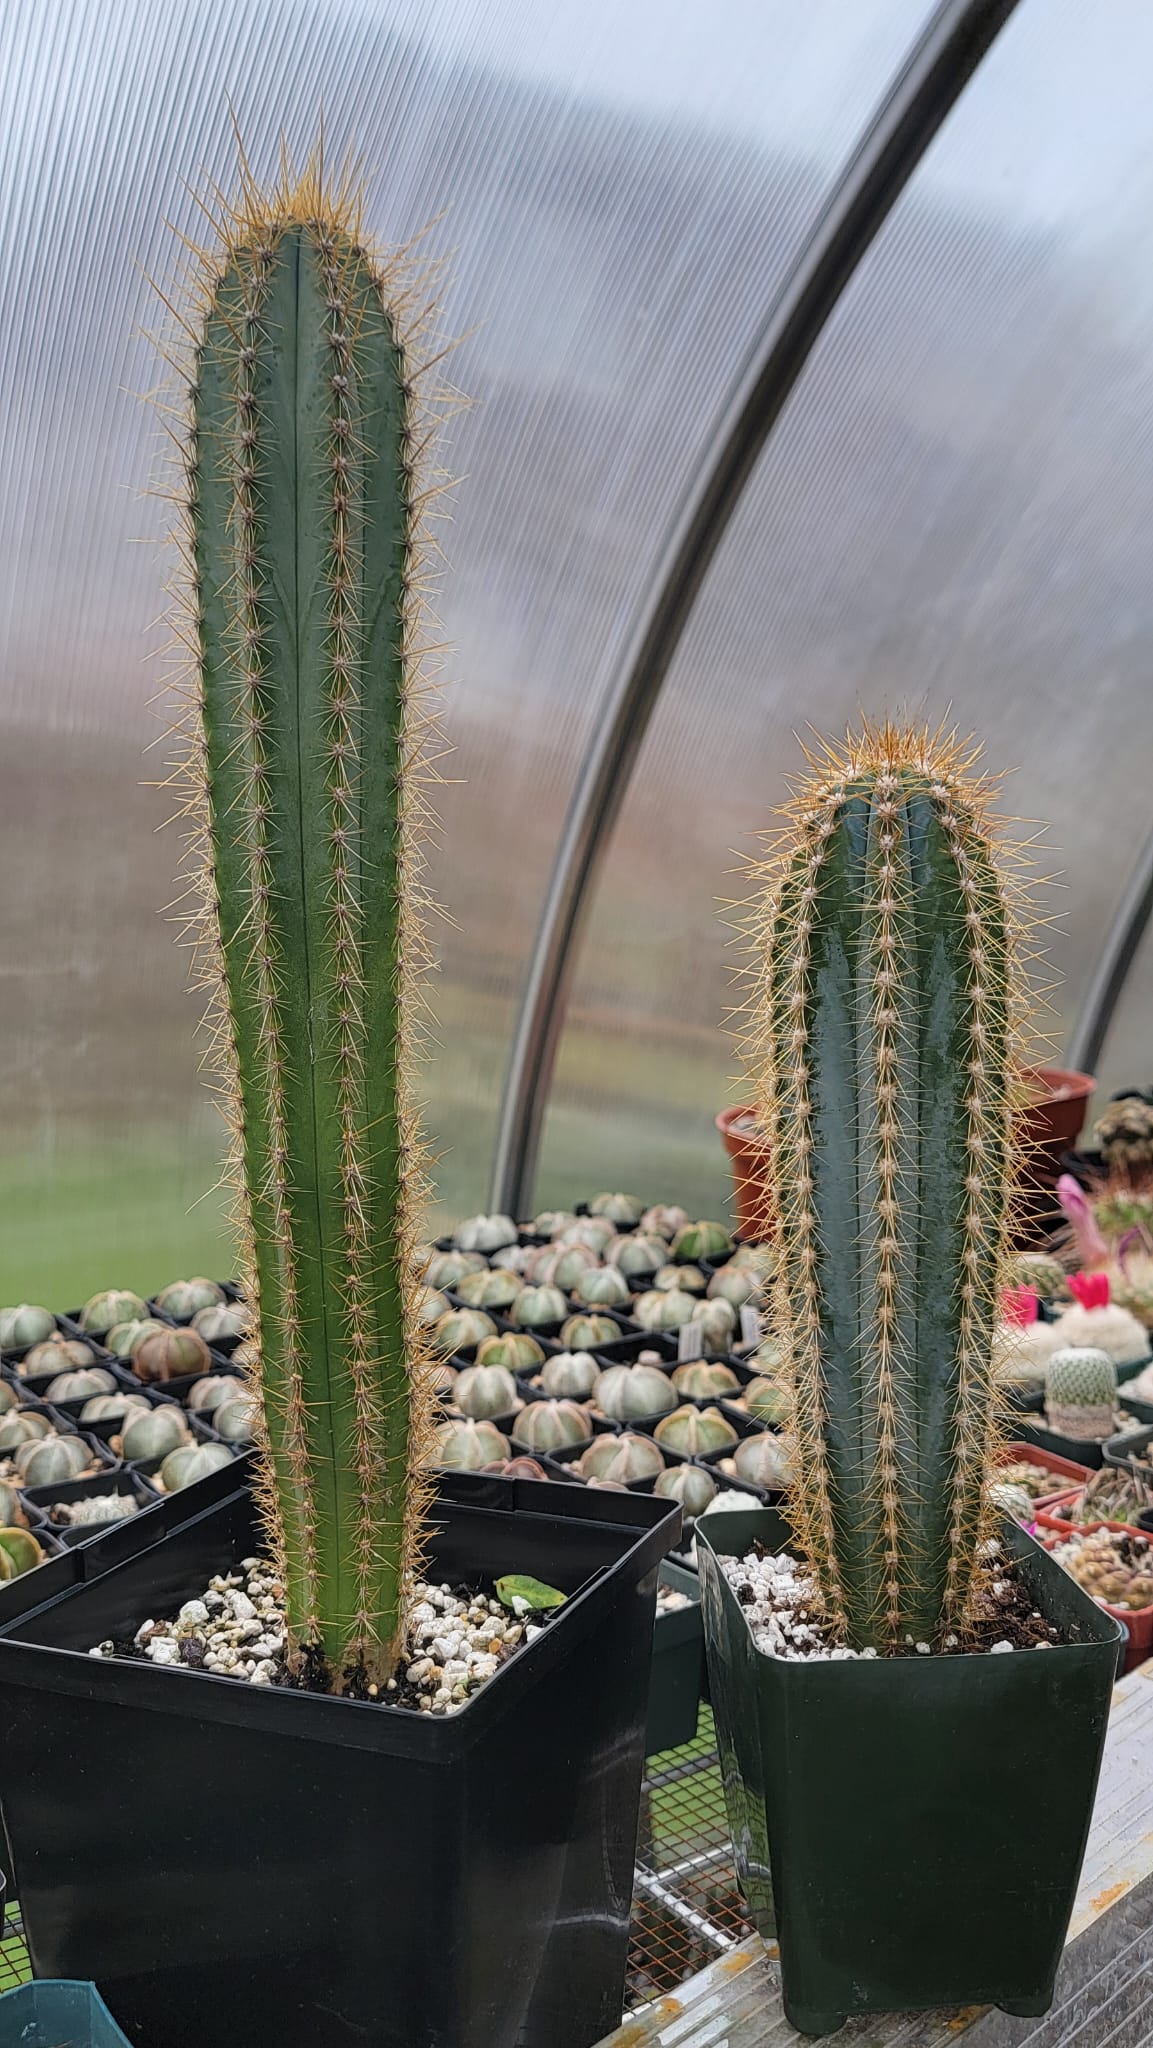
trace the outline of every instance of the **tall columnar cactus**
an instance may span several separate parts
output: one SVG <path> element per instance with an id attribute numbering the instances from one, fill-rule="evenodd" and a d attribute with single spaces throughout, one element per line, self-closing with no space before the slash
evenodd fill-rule
<path id="1" fill-rule="evenodd" d="M 858 1649 L 938 1641 L 962 1624 L 979 1580 L 985 1489 L 998 1429 L 992 1345 L 1000 1276 L 1011 1250 L 1018 1023 L 1025 993 L 1018 967 L 1017 886 L 990 814 L 990 783 L 972 772 L 975 755 L 939 734 L 870 726 L 812 762 L 770 860 L 756 866 L 754 997 L 750 1048 L 771 1155 L 771 1206 L 781 1250 L 772 1314 L 791 1387 L 798 1460 L 789 1509 L 839 1635 Z"/>
<path id="2" fill-rule="evenodd" d="M 335 1689 L 384 1679 L 394 1663 L 407 1575 L 418 1562 L 426 1502 L 427 1364 L 413 1253 L 423 1184 L 418 1126 L 408 1095 L 415 975 L 425 962 L 419 892 L 418 590 L 421 508 L 410 318 L 397 279 L 364 246 L 353 199 L 328 192 L 318 163 L 263 195 L 247 181 L 203 267 L 203 313 L 196 332 L 185 484 L 198 680 L 193 753 L 207 857 L 208 947 L 220 992 L 218 1053 L 234 1127 L 246 1285 L 260 1324 L 247 1361 L 263 1397 L 261 1506 L 286 1585 L 291 1643 L 322 1656 Z"/>

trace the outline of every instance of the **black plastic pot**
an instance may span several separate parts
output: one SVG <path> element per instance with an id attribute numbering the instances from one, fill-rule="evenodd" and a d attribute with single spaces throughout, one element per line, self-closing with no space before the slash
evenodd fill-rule
<path id="1" fill-rule="evenodd" d="M 660 1567 L 660 1583 L 688 1596 L 691 1606 L 664 1615 L 657 1613 L 654 1626 L 652 1672 L 645 1740 L 646 1755 L 672 1749 L 692 1741 L 696 1734 L 704 1671 L 704 1652 L 698 1575 L 666 1559 Z"/>
<path id="2" fill-rule="evenodd" d="M 763 1510 L 699 1523 L 697 1535 L 709 1677 L 738 1874 L 759 1932 L 779 1940 L 785 2014 L 801 2033 L 825 2035 L 853 2014 L 987 2003 L 1032 2016 L 1047 2011 L 1077 1886 L 1095 1794 L 1121 1635 L 1117 1627 L 1021 1529 L 1006 1520 L 1003 1535 L 1043 1612 L 1077 1639 L 1048 1650 L 997 1655 L 802 1662 L 758 1653 L 742 1609 L 718 1566 L 717 1555 L 744 1555 L 757 1537 L 773 1552 L 788 1548 L 786 1523 L 774 1510 Z"/>
<path id="3" fill-rule="evenodd" d="M 263 2048 L 586 2048 L 620 2019 L 658 1564 L 677 1527 L 666 1503 L 475 1475 L 443 1477 L 430 1558 L 433 1577 L 480 1579 L 511 1571 L 531 1573 L 572 1593 L 570 1605 L 452 1718 L 305 1695 L 85 1654 L 97 1640 L 123 1637 L 148 1616 L 171 1614 L 213 1574 L 258 1546 L 253 1508 L 243 1491 L 196 1515 L 180 1495 L 118 1527 L 117 1566 L 68 1589 L 0 1632 L 0 1718 L 6 1731 L 0 1791 L 33 1968 L 39 1974 L 96 1978 L 137 2048 L 196 2048 L 222 2040 Z M 99 1542 L 70 1555 L 93 1571 Z M 151 1543 L 149 1525 L 162 1516 L 170 1533 Z"/>

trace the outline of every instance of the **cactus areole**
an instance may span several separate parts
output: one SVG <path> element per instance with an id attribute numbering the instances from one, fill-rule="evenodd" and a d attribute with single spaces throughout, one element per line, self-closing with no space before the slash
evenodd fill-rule
<path id="1" fill-rule="evenodd" d="M 284 1577 L 294 1650 L 322 1659 L 334 1690 L 385 1680 L 395 1660 L 406 1574 L 418 1566 L 427 1493 L 427 1349 L 417 1310 L 414 1254 L 422 1186 L 419 1132 L 408 1096 L 414 980 L 424 961 L 416 825 L 423 808 L 418 721 L 420 522 L 418 428 L 401 284 L 363 245 L 353 201 L 326 192 L 316 166 L 264 197 L 246 185 L 205 273 L 205 303 L 196 351 L 186 478 L 192 595 L 199 652 L 194 763 L 207 856 L 208 953 L 219 982 L 218 1054 L 234 1131 L 246 1298 L 258 1308 L 259 1334 L 242 1357 L 263 1397 L 261 1501 L 268 1535 Z"/>
<path id="2" fill-rule="evenodd" d="M 1010 1256 L 1015 1175 L 1011 1114 L 1019 1097 L 1017 1032 L 1022 999 L 1009 849 L 998 842 L 988 780 L 974 773 L 975 753 L 938 734 L 871 726 L 810 764 L 772 858 L 757 869 L 752 1058 L 758 1084 L 757 1117 L 771 1139 L 771 1208 L 781 1253 L 770 1316 L 791 1396 L 798 1473 L 787 1502 L 798 1544 L 816 1571 L 831 1626 L 849 1646 L 893 1651 L 962 1628 L 981 1575 L 981 1539 L 990 1528 L 985 1496 L 999 1431 L 992 1350 L 1000 1280 Z"/>

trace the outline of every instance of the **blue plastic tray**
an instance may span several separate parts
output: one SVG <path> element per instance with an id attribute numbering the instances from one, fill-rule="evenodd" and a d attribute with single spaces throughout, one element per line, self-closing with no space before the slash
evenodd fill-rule
<path id="1" fill-rule="evenodd" d="M 44 1980 L 33 1982 L 0 1996 L 0 2048 L 130 2048 L 127 2037 L 113 2020 L 93 1983 L 74 1980 Z"/>

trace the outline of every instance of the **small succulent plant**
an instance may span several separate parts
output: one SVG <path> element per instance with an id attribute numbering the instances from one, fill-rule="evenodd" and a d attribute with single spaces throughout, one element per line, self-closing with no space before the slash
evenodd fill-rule
<path id="1" fill-rule="evenodd" d="M 763 1295 L 763 1282 L 752 1268 L 731 1263 L 719 1268 L 708 1283 L 706 1292 L 711 1299 L 722 1299 L 738 1310 L 744 1305 L 759 1303 Z"/>
<path id="2" fill-rule="evenodd" d="M 99 1423 L 120 1422 L 133 1414 L 152 1413 L 150 1402 L 142 1395 L 118 1392 L 113 1394 L 96 1396 L 85 1403 L 79 1418 L 82 1427 Z"/>
<path id="3" fill-rule="evenodd" d="M 590 1440 L 592 1433 L 592 1425 L 586 1410 L 570 1399 L 529 1402 L 518 1414 L 511 1431 L 513 1443 L 531 1452 L 547 1453 Z"/>
<path id="4" fill-rule="evenodd" d="M 119 1358 L 126 1359 L 133 1357 L 139 1345 L 148 1336 L 165 1331 L 169 1326 L 155 1317 L 135 1318 L 115 1325 L 104 1335 L 103 1342 L 106 1348 Z"/>
<path id="5" fill-rule="evenodd" d="M 609 1218 L 588 1216 L 579 1218 L 565 1228 L 556 1239 L 557 1246 L 581 1245 L 593 1250 L 602 1256 L 608 1244 L 617 1233 Z"/>
<path id="6" fill-rule="evenodd" d="M 198 1276 L 188 1280 L 175 1281 L 162 1288 L 154 1298 L 156 1307 L 159 1312 L 179 1323 L 190 1323 L 197 1313 L 207 1308 L 222 1306 L 225 1301 L 223 1289 L 210 1279 Z"/>
<path id="7" fill-rule="evenodd" d="M 477 1349 L 476 1364 L 483 1366 L 502 1366 L 512 1373 L 529 1370 L 543 1361 L 544 1352 L 537 1340 L 527 1333 L 512 1331 L 485 1339 Z"/>
<path id="8" fill-rule="evenodd" d="M 1089 1347 L 1107 1352 L 1116 1367 L 1131 1364 L 1145 1357 L 1149 1350 L 1149 1335 L 1143 1324 L 1129 1309 L 1112 1300 L 1101 1306 L 1085 1307 L 1076 1302 L 1061 1311 L 1054 1326 L 1061 1346 Z"/>
<path id="9" fill-rule="evenodd" d="M 619 1338 L 621 1334 L 620 1326 L 610 1317 L 601 1312 L 576 1313 L 565 1321 L 559 1333 L 561 1343 L 569 1350 L 593 1350 Z"/>
<path id="10" fill-rule="evenodd" d="M 132 1357 L 132 1368 L 136 1376 L 145 1384 L 162 1382 L 191 1375 L 211 1373 L 212 1361 L 207 1345 L 195 1331 L 186 1327 L 166 1327 L 163 1331 L 149 1334 L 138 1345 Z"/>
<path id="11" fill-rule="evenodd" d="M 564 1291 L 573 1289 L 586 1271 L 597 1270 L 601 1263 L 599 1253 L 582 1243 L 559 1247 L 551 1245 L 540 1248 L 532 1255 L 526 1269 L 526 1275 L 533 1283 L 553 1285 Z"/>
<path id="12" fill-rule="evenodd" d="M 710 1401 L 723 1397 L 729 1397 L 739 1392 L 740 1384 L 735 1373 L 723 1363 L 694 1360 L 678 1366 L 672 1373 L 672 1383 L 682 1398 L 694 1401 Z"/>
<path id="13" fill-rule="evenodd" d="M 95 1367 L 60 1374 L 51 1382 L 46 1390 L 45 1397 L 50 1403 L 60 1403 L 78 1400 L 86 1400 L 99 1395 L 113 1393 L 116 1389 L 116 1382 L 112 1374 L 104 1368 Z"/>
<path id="14" fill-rule="evenodd" d="M 679 1263 L 697 1263 L 702 1260 L 727 1256 L 734 1248 L 734 1240 L 720 1223 L 709 1221 L 699 1221 L 686 1224 L 677 1232 L 672 1245 L 672 1258 Z"/>
<path id="15" fill-rule="evenodd" d="M 481 1214 L 467 1219 L 460 1224 L 454 1234 L 453 1242 L 457 1250 L 490 1254 L 518 1242 L 518 1228 L 509 1216 L 501 1214 L 485 1215 Z"/>
<path id="16" fill-rule="evenodd" d="M 219 1404 L 211 1413 L 211 1426 L 227 1443 L 245 1443 L 252 1440 L 256 1432 L 259 1416 L 259 1404 L 249 1391 L 237 1384 L 231 1398 Z"/>
<path id="17" fill-rule="evenodd" d="M 614 1483 L 626 1486 L 654 1478 L 665 1469 L 665 1460 L 660 1450 L 650 1438 L 634 1433 L 624 1433 L 618 1436 L 606 1435 L 595 1438 L 577 1462 L 577 1468 L 583 1479 Z"/>
<path id="18" fill-rule="evenodd" d="M 675 1331 L 696 1319 L 700 1305 L 693 1296 L 678 1289 L 668 1292 L 653 1289 L 638 1296 L 632 1307 L 631 1316 L 642 1328 L 651 1332 Z"/>
<path id="19" fill-rule="evenodd" d="M 451 1311 L 439 1319 L 432 1332 L 433 1349 L 440 1357 L 447 1358 L 480 1344 L 487 1338 L 497 1335 L 496 1326 L 491 1317 L 482 1310 L 466 1308 Z"/>
<path id="20" fill-rule="evenodd" d="M 790 1440 L 767 1431 L 744 1437 L 737 1445 L 732 1458 L 733 1471 L 739 1479 L 768 1491 L 779 1491 L 791 1484 L 795 1474 L 795 1460 Z"/>
<path id="21" fill-rule="evenodd" d="M 95 1361 L 95 1355 L 90 1346 L 80 1341 L 55 1336 L 31 1347 L 16 1367 L 19 1377 L 30 1379 L 54 1377 L 64 1371 L 91 1366 Z"/>
<path id="22" fill-rule="evenodd" d="M 50 1484 L 64 1483 L 83 1476 L 94 1464 L 92 1451 L 79 1435 L 51 1435 L 19 1446 L 14 1459 L 22 1486 L 28 1489 Z"/>
<path id="23" fill-rule="evenodd" d="M 1053 1555 L 1062 1566 L 1095 1600 L 1131 1612 L 1153 1606 L 1153 1544 L 1133 1531 L 1100 1529 L 1086 1534 L 1074 1533 L 1054 1544 Z"/>
<path id="24" fill-rule="evenodd" d="M 171 1450 L 191 1440 L 191 1434 L 182 1409 L 173 1401 L 162 1406 L 150 1409 L 147 1414 L 134 1414 L 125 1421 L 119 1440 L 119 1455 L 128 1463 L 164 1458 Z M 118 1448 L 115 1438 L 112 1448 Z"/>
<path id="25" fill-rule="evenodd" d="M 669 1242 L 689 1223 L 689 1217 L 685 1210 L 675 1205 L 661 1205 L 657 1204 L 646 1210 L 640 1221 L 640 1229 L 645 1233 Z"/>
<path id="26" fill-rule="evenodd" d="M 1117 1382 L 1114 1364 L 1105 1351 L 1084 1347 L 1068 1347 L 1054 1353 L 1047 1366 L 1045 1385 L 1045 1407 L 1048 1424 L 1055 1432 L 1077 1440 L 1100 1441 L 1114 1433 L 1117 1404 Z"/>
<path id="27" fill-rule="evenodd" d="M 727 1299 L 712 1299 L 699 1304 L 697 1313 L 694 1319 L 700 1326 L 702 1343 L 707 1351 L 717 1352 L 728 1350 L 734 1341 L 738 1323 L 738 1312 Z"/>
<path id="28" fill-rule="evenodd" d="M 606 1264 L 617 1268 L 629 1281 L 650 1279 L 668 1260 L 668 1246 L 662 1238 L 649 1234 L 631 1234 L 614 1237 L 604 1250 Z"/>
<path id="29" fill-rule="evenodd" d="M 565 1210 L 547 1210 L 538 1213 L 532 1224 L 532 1233 L 537 1236 L 553 1239 L 578 1220 L 574 1212 Z"/>
<path id="30" fill-rule="evenodd" d="M 242 1302 L 224 1302 L 205 1306 L 192 1316 L 192 1328 L 210 1345 L 243 1339 L 249 1332 L 250 1324 L 249 1311 Z"/>
<path id="31" fill-rule="evenodd" d="M 56 1329 L 56 1319 L 49 1310 L 41 1306 L 25 1303 L 0 1309 L 0 1349 L 5 1351 L 26 1349 L 47 1339 Z"/>
<path id="32" fill-rule="evenodd" d="M 678 1501 L 682 1508 L 683 1520 L 688 1525 L 704 1512 L 717 1493 L 716 1483 L 709 1472 L 699 1465 L 684 1463 L 666 1469 L 657 1476 L 654 1492 L 660 1496 Z"/>
<path id="33" fill-rule="evenodd" d="M 572 1292 L 582 1305 L 592 1307 L 625 1308 L 632 1298 L 628 1281 L 618 1269 L 610 1265 L 589 1269 L 579 1274 Z"/>
<path id="34" fill-rule="evenodd" d="M 523 1288 L 520 1276 L 506 1268 L 496 1267 L 461 1277 L 455 1290 L 459 1298 L 469 1307 L 499 1311 L 509 1309 Z"/>
<path id="35" fill-rule="evenodd" d="M 35 1411 L 20 1410 L 6 1415 L 0 1422 L 0 1455 L 9 1455 L 26 1442 L 47 1437 L 53 1433 L 53 1427 L 49 1418 Z"/>
<path id="36" fill-rule="evenodd" d="M 6 1482 L 0 1482 L 0 1525 L 11 1527 L 21 1527 L 26 1525 L 27 1519 L 16 1489 Z"/>
<path id="37" fill-rule="evenodd" d="M 243 1384 L 232 1374 L 210 1374 L 198 1380 L 188 1391 L 186 1406 L 190 1412 L 209 1416 L 212 1411 L 235 1398 L 236 1394 L 243 1391 Z"/>
<path id="38" fill-rule="evenodd" d="M 543 1362 L 539 1375 L 539 1385 L 545 1393 L 555 1398 L 585 1400 L 592 1394 L 600 1369 L 592 1354 L 586 1351 L 565 1351 L 553 1355 Z"/>
<path id="39" fill-rule="evenodd" d="M 20 1527 L 0 1527 L 0 1581 L 19 1577 L 44 1561 L 44 1553 L 41 1546 L 28 1530 Z"/>
<path id="40" fill-rule="evenodd" d="M 602 1192 L 593 1197 L 589 1205 L 592 1216 L 605 1217 L 619 1227 L 631 1229 L 640 1221 L 644 1208 L 644 1204 L 630 1194 Z"/>
<path id="41" fill-rule="evenodd" d="M 787 1425 L 791 1411 L 791 1403 L 787 1388 L 778 1380 L 759 1374 L 751 1380 L 745 1389 L 744 1404 L 750 1416 L 774 1429 Z"/>
<path id="42" fill-rule="evenodd" d="M 166 1455 L 155 1477 L 162 1490 L 167 1493 L 179 1491 L 234 1462 L 233 1455 L 226 1444 L 183 1444 Z"/>
<path id="43" fill-rule="evenodd" d="M 662 1419 L 655 1427 L 654 1436 L 663 1447 L 689 1457 L 703 1457 L 728 1448 L 737 1442 L 737 1431 L 716 1408 L 699 1409 L 685 1404 Z"/>
<path id="44" fill-rule="evenodd" d="M 670 1262 L 663 1265 L 652 1275 L 652 1289 L 659 1292 L 669 1292 L 680 1291 L 695 1296 L 705 1295 L 707 1288 L 707 1277 L 703 1270 L 694 1265 L 681 1266 Z"/>
<path id="45" fill-rule="evenodd" d="M 18 1406 L 18 1397 L 14 1389 L 5 1381 L 0 1380 L 0 1417 Z"/>
<path id="46" fill-rule="evenodd" d="M 1153 1172 L 1153 1105 L 1139 1094 L 1114 1098 L 1094 1125 L 1093 1136 L 1109 1173 L 1123 1182 L 1142 1184 Z"/>
<path id="47" fill-rule="evenodd" d="M 436 1289 L 455 1288 L 463 1277 L 486 1269 L 487 1262 L 482 1253 L 447 1250 L 433 1255 L 427 1265 L 424 1276 L 426 1284 Z"/>
<path id="48" fill-rule="evenodd" d="M 1007 1284 L 1031 1289 L 1042 1301 L 1053 1302 L 1068 1294 L 1068 1275 L 1058 1259 L 1042 1252 L 1023 1252 L 1015 1257 L 1008 1269 Z"/>
<path id="49" fill-rule="evenodd" d="M 512 1372 L 502 1365 L 497 1363 L 477 1363 L 458 1373 L 454 1394 L 455 1404 L 464 1415 L 475 1420 L 487 1420 L 511 1414 L 519 1407 L 520 1402 Z"/>
<path id="50" fill-rule="evenodd" d="M 423 1285 L 416 1292 L 414 1300 L 415 1313 L 421 1325 L 431 1325 L 436 1323 L 442 1315 L 447 1314 L 452 1306 L 446 1294 L 436 1289 Z"/>
<path id="51" fill-rule="evenodd" d="M 107 1290 L 89 1298 L 80 1312 L 79 1323 L 88 1334 L 102 1336 L 117 1324 L 146 1317 L 148 1312 L 146 1304 L 140 1296 L 129 1290 Z"/>
<path id="52" fill-rule="evenodd" d="M 760 1281 L 766 1282 L 772 1278 L 776 1268 L 774 1254 L 767 1246 L 742 1242 L 734 1249 L 728 1262 L 729 1267 L 746 1268 L 754 1272 Z"/>
<path id="53" fill-rule="evenodd" d="M 428 1383 L 434 1395 L 440 1399 L 451 1400 L 458 1375 L 457 1371 L 446 1363 L 429 1363 L 428 1370 Z"/>
<path id="54" fill-rule="evenodd" d="M 676 1393 L 668 1376 L 659 1366 L 639 1361 L 633 1364 L 615 1364 L 601 1372 L 595 1383 L 594 1398 L 601 1413 L 612 1420 L 636 1421 L 670 1412 L 676 1405 Z"/>
<path id="55" fill-rule="evenodd" d="M 496 1461 L 503 1461 L 510 1456 L 509 1440 L 490 1421 L 476 1421 L 469 1418 L 450 1418 L 436 1426 L 433 1435 L 432 1464 L 446 1469 L 479 1471 Z"/>
<path id="56" fill-rule="evenodd" d="M 566 1315 L 567 1303 L 559 1288 L 549 1285 L 522 1287 L 508 1311 L 509 1321 L 521 1328 L 549 1328 L 560 1324 Z"/>

